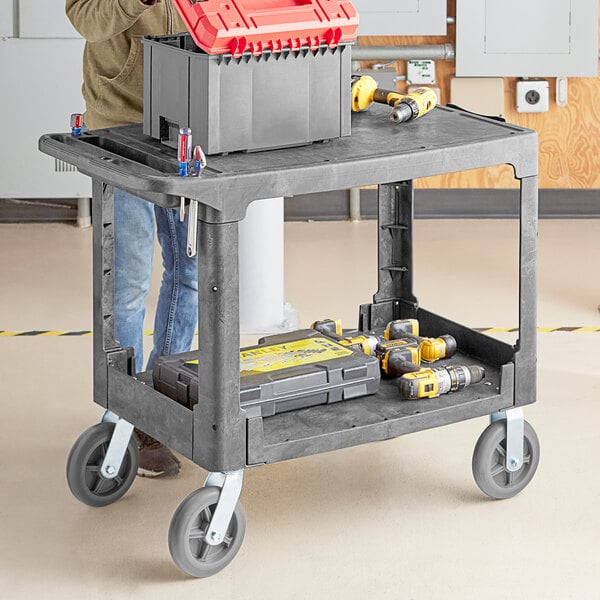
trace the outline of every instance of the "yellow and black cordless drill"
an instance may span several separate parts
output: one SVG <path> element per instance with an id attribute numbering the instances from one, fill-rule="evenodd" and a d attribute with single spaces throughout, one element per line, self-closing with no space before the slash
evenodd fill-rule
<path id="1" fill-rule="evenodd" d="M 421 117 L 437 106 L 437 94 L 430 88 L 424 87 L 418 88 L 407 94 L 402 94 L 396 91 L 390 91 L 379 88 L 376 80 L 367 75 L 354 75 L 352 79 L 351 95 L 353 112 L 360 112 L 365 110 L 374 102 L 386 104 L 393 108 L 389 118 L 396 123 L 407 122 Z"/>
<path id="2" fill-rule="evenodd" d="M 416 372 L 404 374 L 398 381 L 401 397 L 406 400 L 414 400 L 426 398 L 434 398 L 440 395 L 461 390 L 468 385 L 482 381 L 485 376 L 484 368 L 477 366 L 438 366 L 440 367 L 424 368 Z"/>
<path id="3" fill-rule="evenodd" d="M 311 328 L 327 336 L 336 341 L 341 345 L 345 346 L 368 355 L 375 355 L 375 349 L 377 345 L 381 340 L 379 337 L 371 333 L 363 333 L 350 337 L 344 336 L 341 321 L 336 319 L 325 319 L 312 323 Z"/>
<path id="4" fill-rule="evenodd" d="M 406 338 L 385 340 L 377 344 L 375 354 L 379 359 L 381 369 L 386 376 L 395 377 L 408 373 L 416 372 L 421 369 L 421 352 L 418 340 Z"/>
<path id="5" fill-rule="evenodd" d="M 445 358 L 450 358 L 457 352 L 457 343 L 454 337 L 448 334 L 442 335 L 436 338 L 428 338 L 419 336 L 419 324 L 417 320 L 413 319 L 403 319 L 389 322 L 384 332 L 384 339 L 389 340 L 408 338 L 414 339 L 419 343 L 421 358 L 424 362 L 430 363 Z"/>

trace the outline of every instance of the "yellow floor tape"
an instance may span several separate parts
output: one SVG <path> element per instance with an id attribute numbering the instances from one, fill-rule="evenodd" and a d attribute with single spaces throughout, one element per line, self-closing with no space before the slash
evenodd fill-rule
<path id="1" fill-rule="evenodd" d="M 0 337 L 77 337 L 92 336 L 93 332 L 89 330 L 79 331 L 55 331 L 47 330 L 17 331 L 8 331 L 0 330 Z M 591 333 L 600 332 L 600 327 L 580 326 L 575 327 L 537 327 L 538 333 L 560 332 L 577 333 Z M 475 331 L 486 333 L 517 333 L 519 328 L 496 328 L 475 328 Z M 153 330 L 144 330 L 144 336 L 153 336 Z"/>

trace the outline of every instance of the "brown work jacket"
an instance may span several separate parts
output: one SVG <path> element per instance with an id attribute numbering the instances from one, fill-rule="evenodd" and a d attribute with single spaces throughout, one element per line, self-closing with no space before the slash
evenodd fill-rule
<path id="1" fill-rule="evenodd" d="M 186 28 L 171 0 L 159 0 L 152 6 L 144 5 L 141 0 L 66 0 L 66 14 L 75 28 L 86 41 L 83 58 L 83 82 L 82 91 L 86 106 L 84 121 L 89 129 L 104 128 L 143 121 L 143 53 L 141 38 L 146 35 L 158 35 L 184 32 Z"/>

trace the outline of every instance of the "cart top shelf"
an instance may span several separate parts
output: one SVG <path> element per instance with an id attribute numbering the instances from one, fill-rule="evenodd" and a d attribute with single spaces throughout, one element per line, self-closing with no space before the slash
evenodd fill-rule
<path id="1" fill-rule="evenodd" d="M 208 166 L 201 178 L 179 178 L 176 151 L 143 134 L 140 124 L 85 133 L 79 138 L 66 133 L 43 135 L 39 144 L 41 151 L 75 166 L 83 173 L 99 180 L 136 193 L 162 206 L 177 207 L 181 195 L 201 202 L 200 218 L 213 223 L 242 220 L 248 204 L 257 199 L 325 191 L 406 180 L 502 164 L 512 164 L 516 178 L 536 176 L 538 167 L 537 135 L 534 131 L 449 107 L 437 107 L 423 118 L 399 125 L 390 123 L 388 107 L 374 105 L 365 113 L 352 114 L 352 136 L 305 146 L 253 153 L 235 153 L 208 157 Z"/>

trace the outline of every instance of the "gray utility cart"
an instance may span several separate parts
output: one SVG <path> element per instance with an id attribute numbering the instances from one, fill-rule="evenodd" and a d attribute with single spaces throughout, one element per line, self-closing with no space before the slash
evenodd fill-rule
<path id="1" fill-rule="evenodd" d="M 536 256 L 537 234 L 537 135 L 533 131 L 447 107 L 437 107 L 426 117 L 398 127 L 389 122 L 386 108 L 374 106 L 366 113 L 353 115 L 351 137 L 294 148 L 211 157 L 201 178 L 179 178 L 176 151 L 149 137 L 137 125 L 86 133 L 77 138 L 65 133 L 42 136 L 40 150 L 73 165 L 93 179 L 94 291 L 94 400 L 106 409 L 105 418 L 82 434 L 70 453 L 67 469 L 69 486 L 77 498 L 92 506 L 106 506 L 122 496 L 135 478 L 138 456 L 131 429 L 138 427 L 210 472 L 204 487 L 191 494 L 177 509 L 168 532 L 172 558 L 186 573 L 203 578 L 224 569 L 240 549 L 245 530 L 245 516 L 239 501 L 244 468 L 340 449 L 489 414 L 492 422 L 475 445 L 473 473 L 481 490 L 493 498 L 509 498 L 523 489 L 533 477 L 539 459 L 539 445 L 534 430 L 524 421 L 521 407 L 536 401 Z M 371 304 L 360 306 L 358 330 L 379 329 L 394 319 L 417 318 L 423 335 L 447 333 L 456 338 L 459 351 L 451 362 L 485 367 L 486 381 L 438 398 L 401 402 L 395 382 L 383 378 L 377 394 L 263 417 L 240 409 L 238 225 L 250 203 L 259 199 L 379 184 L 378 289 Z M 514 347 L 419 307 L 414 293 L 412 265 L 413 179 L 501 164 L 511 164 L 520 183 L 519 340 Z M 123 188 L 164 207 L 178 208 L 181 196 L 198 201 L 199 303 L 199 402 L 191 410 L 153 389 L 151 372 L 134 374 L 132 348 L 121 348 L 114 334 L 113 188 Z"/>

